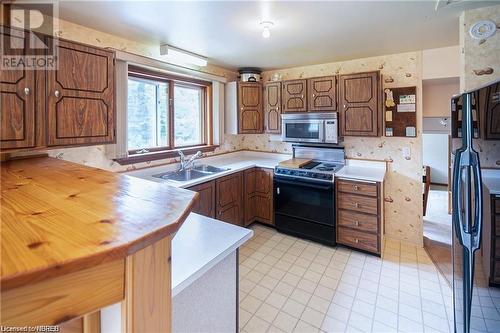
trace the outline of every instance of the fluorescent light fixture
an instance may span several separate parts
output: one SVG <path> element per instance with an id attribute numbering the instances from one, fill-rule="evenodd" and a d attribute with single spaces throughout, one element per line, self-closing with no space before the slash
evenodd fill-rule
<path id="1" fill-rule="evenodd" d="M 173 47 L 167 44 L 160 44 L 160 55 L 166 55 L 167 59 L 173 62 L 180 63 L 190 64 L 199 66 L 203 67 L 207 65 L 207 58 L 188 51 Z"/>

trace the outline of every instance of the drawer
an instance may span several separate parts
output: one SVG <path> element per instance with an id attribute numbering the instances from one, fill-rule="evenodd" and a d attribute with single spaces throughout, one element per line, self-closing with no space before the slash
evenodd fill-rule
<path id="1" fill-rule="evenodd" d="M 374 253 L 379 253 L 378 241 L 378 237 L 377 235 L 338 226 L 337 231 L 337 242 L 341 244 L 349 246 Z"/>
<path id="2" fill-rule="evenodd" d="M 378 215 L 378 197 L 370 197 L 358 195 L 343 193 L 338 193 L 337 201 L 339 209 L 343 209 Z"/>
<path id="3" fill-rule="evenodd" d="M 495 236 L 496 236 L 500 237 L 500 215 L 493 215 L 492 218 L 494 222 L 495 232 Z"/>
<path id="4" fill-rule="evenodd" d="M 500 214 L 500 198 L 494 197 L 496 198 L 492 199 L 494 202 L 493 204 L 495 208 L 495 212 L 496 214 Z"/>
<path id="5" fill-rule="evenodd" d="M 494 249 L 493 247 L 494 252 L 494 256 L 495 258 L 500 260 L 500 237 L 496 237 L 493 239 L 494 243 Z"/>
<path id="6" fill-rule="evenodd" d="M 373 184 L 361 182 L 350 181 L 339 179 L 341 180 L 337 180 L 337 187 L 339 192 L 341 192 L 357 194 L 376 197 L 378 194 L 377 184 Z"/>
<path id="7" fill-rule="evenodd" d="M 338 218 L 337 225 L 343 227 L 348 227 L 363 231 L 370 232 L 378 232 L 378 215 L 370 215 L 348 211 L 342 210 L 338 210 Z"/>

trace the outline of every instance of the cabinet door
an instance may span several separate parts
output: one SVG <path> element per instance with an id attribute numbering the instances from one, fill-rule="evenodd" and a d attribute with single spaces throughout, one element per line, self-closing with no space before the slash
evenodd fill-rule
<path id="1" fill-rule="evenodd" d="M 110 143 L 114 141 L 115 121 L 114 111 L 115 103 L 114 79 L 115 75 L 114 62 L 114 53 L 109 51 L 86 46 L 62 40 L 58 40 L 58 70 L 48 71 L 47 90 L 48 97 L 47 124 L 48 146 Z"/>
<path id="2" fill-rule="evenodd" d="M 255 174 L 255 191 L 254 202 L 255 210 L 254 214 L 256 219 L 264 223 L 273 224 L 274 219 L 273 212 L 273 169 L 257 168 Z"/>
<path id="3" fill-rule="evenodd" d="M 238 121 L 239 125 L 239 133 L 244 134 L 259 133 L 263 133 L 263 119 L 262 96 L 262 85 L 256 82 L 252 83 L 238 83 L 238 103 L 239 111 L 238 113 L 239 117 Z"/>
<path id="4" fill-rule="evenodd" d="M 244 226 L 247 226 L 252 223 L 255 219 L 255 209 L 256 211 L 255 203 L 256 181 L 256 168 L 252 168 L 244 171 Z"/>
<path id="5" fill-rule="evenodd" d="M 481 109 L 486 114 L 482 123 L 485 128 L 485 140 L 500 140 L 500 82 L 491 86 L 486 89 L 480 90 L 485 92 L 484 105 Z"/>
<path id="6" fill-rule="evenodd" d="M 307 111 L 307 98 L 306 94 L 307 90 L 307 82 L 304 78 L 299 80 L 284 81 L 282 85 L 282 100 L 283 112 L 303 112 Z"/>
<path id="7" fill-rule="evenodd" d="M 1 149 L 35 147 L 35 71 L 23 68 L 14 70 L 6 70 L 2 69 L 0 72 L 0 137 L 1 141 L 0 145 Z M 24 56 L 27 49 L 28 37 L 24 37 L 24 33 L 14 30 L 11 31 L 4 27 L 4 32 L 0 36 L 2 39 L 2 43 L 10 43 L 18 52 L 13 52 L 20 56 Z"/>
<path id="8" fill-rule="evenodd" d="M 265 84 L 264 95 L 264 132 L 272 134 L 281 134 L 281 82 L 271 82 Z"/>
<path id="9" fill-rule="evenodd" d="M 215 190 L 216 186 L 215 185 L 215 181 L 208 182 L 193 186 L 188 189 L 199 193 L 198 201 L 193 205 L 192 212 L 200 214 L 208 217 L 215 218 L 215 194 L 216 196 Z"/>
<path id="10" fill-rule="evenodd" d="M 328 76 L 324 77 L 312 78 L 307 80 L 308 88 L 307 87 L 308 95 L 308 111 L 337 111 L 337 93 L 336 76 Z"/>
<path id="11" fill-rule="evenodd" d="M 243 177 L 241 172 L 216 179 L 216 209 L 217 213 L 216 218 L 223 221 L 237 225 L 242 225 L 243 215 L 242 209 L 243 201 Z"/>
<path id="12" fill-rule="evenodd" d="M 380 104 L 380 77 L 379 72 L 371 72 L 367 73 L 363 73 L 340 76 L 339 82 L 340 92 L 340 132 L 341 136 L 379 136 L 382 118 Z"/>

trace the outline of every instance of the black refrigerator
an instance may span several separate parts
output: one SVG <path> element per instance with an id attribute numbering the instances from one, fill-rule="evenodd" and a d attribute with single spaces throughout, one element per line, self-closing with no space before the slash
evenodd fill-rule
<path id="1" fill-rule="evenodd" d="M 488 301 L 488 311 L 496 311 L 500 314 L 500 309 L 494 301 L 499 292 L 498 288 L 494 287 L 483 282 L 478 282 L 477 271 L 482 268 L 479 262 L 482 255 L 480 249 L 484 242 L 490 242 L 489 238 L 482 239 L 483 235 L 482 230 L 485 219 L 484 202 L 482 186 L 482 175 L 480 162 L 481 140 L 500 140 L 500 80 L 475 90 L 453 97 L 451 102 L 452 134 L 453 141 L 452 158 L 452 180 L 451 189 L 452 193 L 453 275 L 453 294 L 454 328 L 455 333 L 482 332 L 500 332 L 499 321 L 488 321 L 482 311 L 482 305 Z"/>

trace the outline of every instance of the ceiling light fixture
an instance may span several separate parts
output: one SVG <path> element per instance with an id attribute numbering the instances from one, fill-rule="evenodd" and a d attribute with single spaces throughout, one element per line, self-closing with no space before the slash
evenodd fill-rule
<path id="1" fill-rule="evenodd" d="M 160 55 L 163 55 L 167 57 L 167 59 L 173 62 L 180 63 L 190 64 L 200 66 L 202 67 L 207 66 L 207 58 L 191 52 L 171 46 L 167 44 L 160 44 Z"/>
<path id="2" fill-rule="evenodd" d="M 271 36 L 270 28 L 275 25 L 274 24 L 274 23 L 270 21 L 262 21 L 260 24 L 260 25 L 263 29 L 262 33 L 262 37 L 267 39 L 268 38 Z"/>

